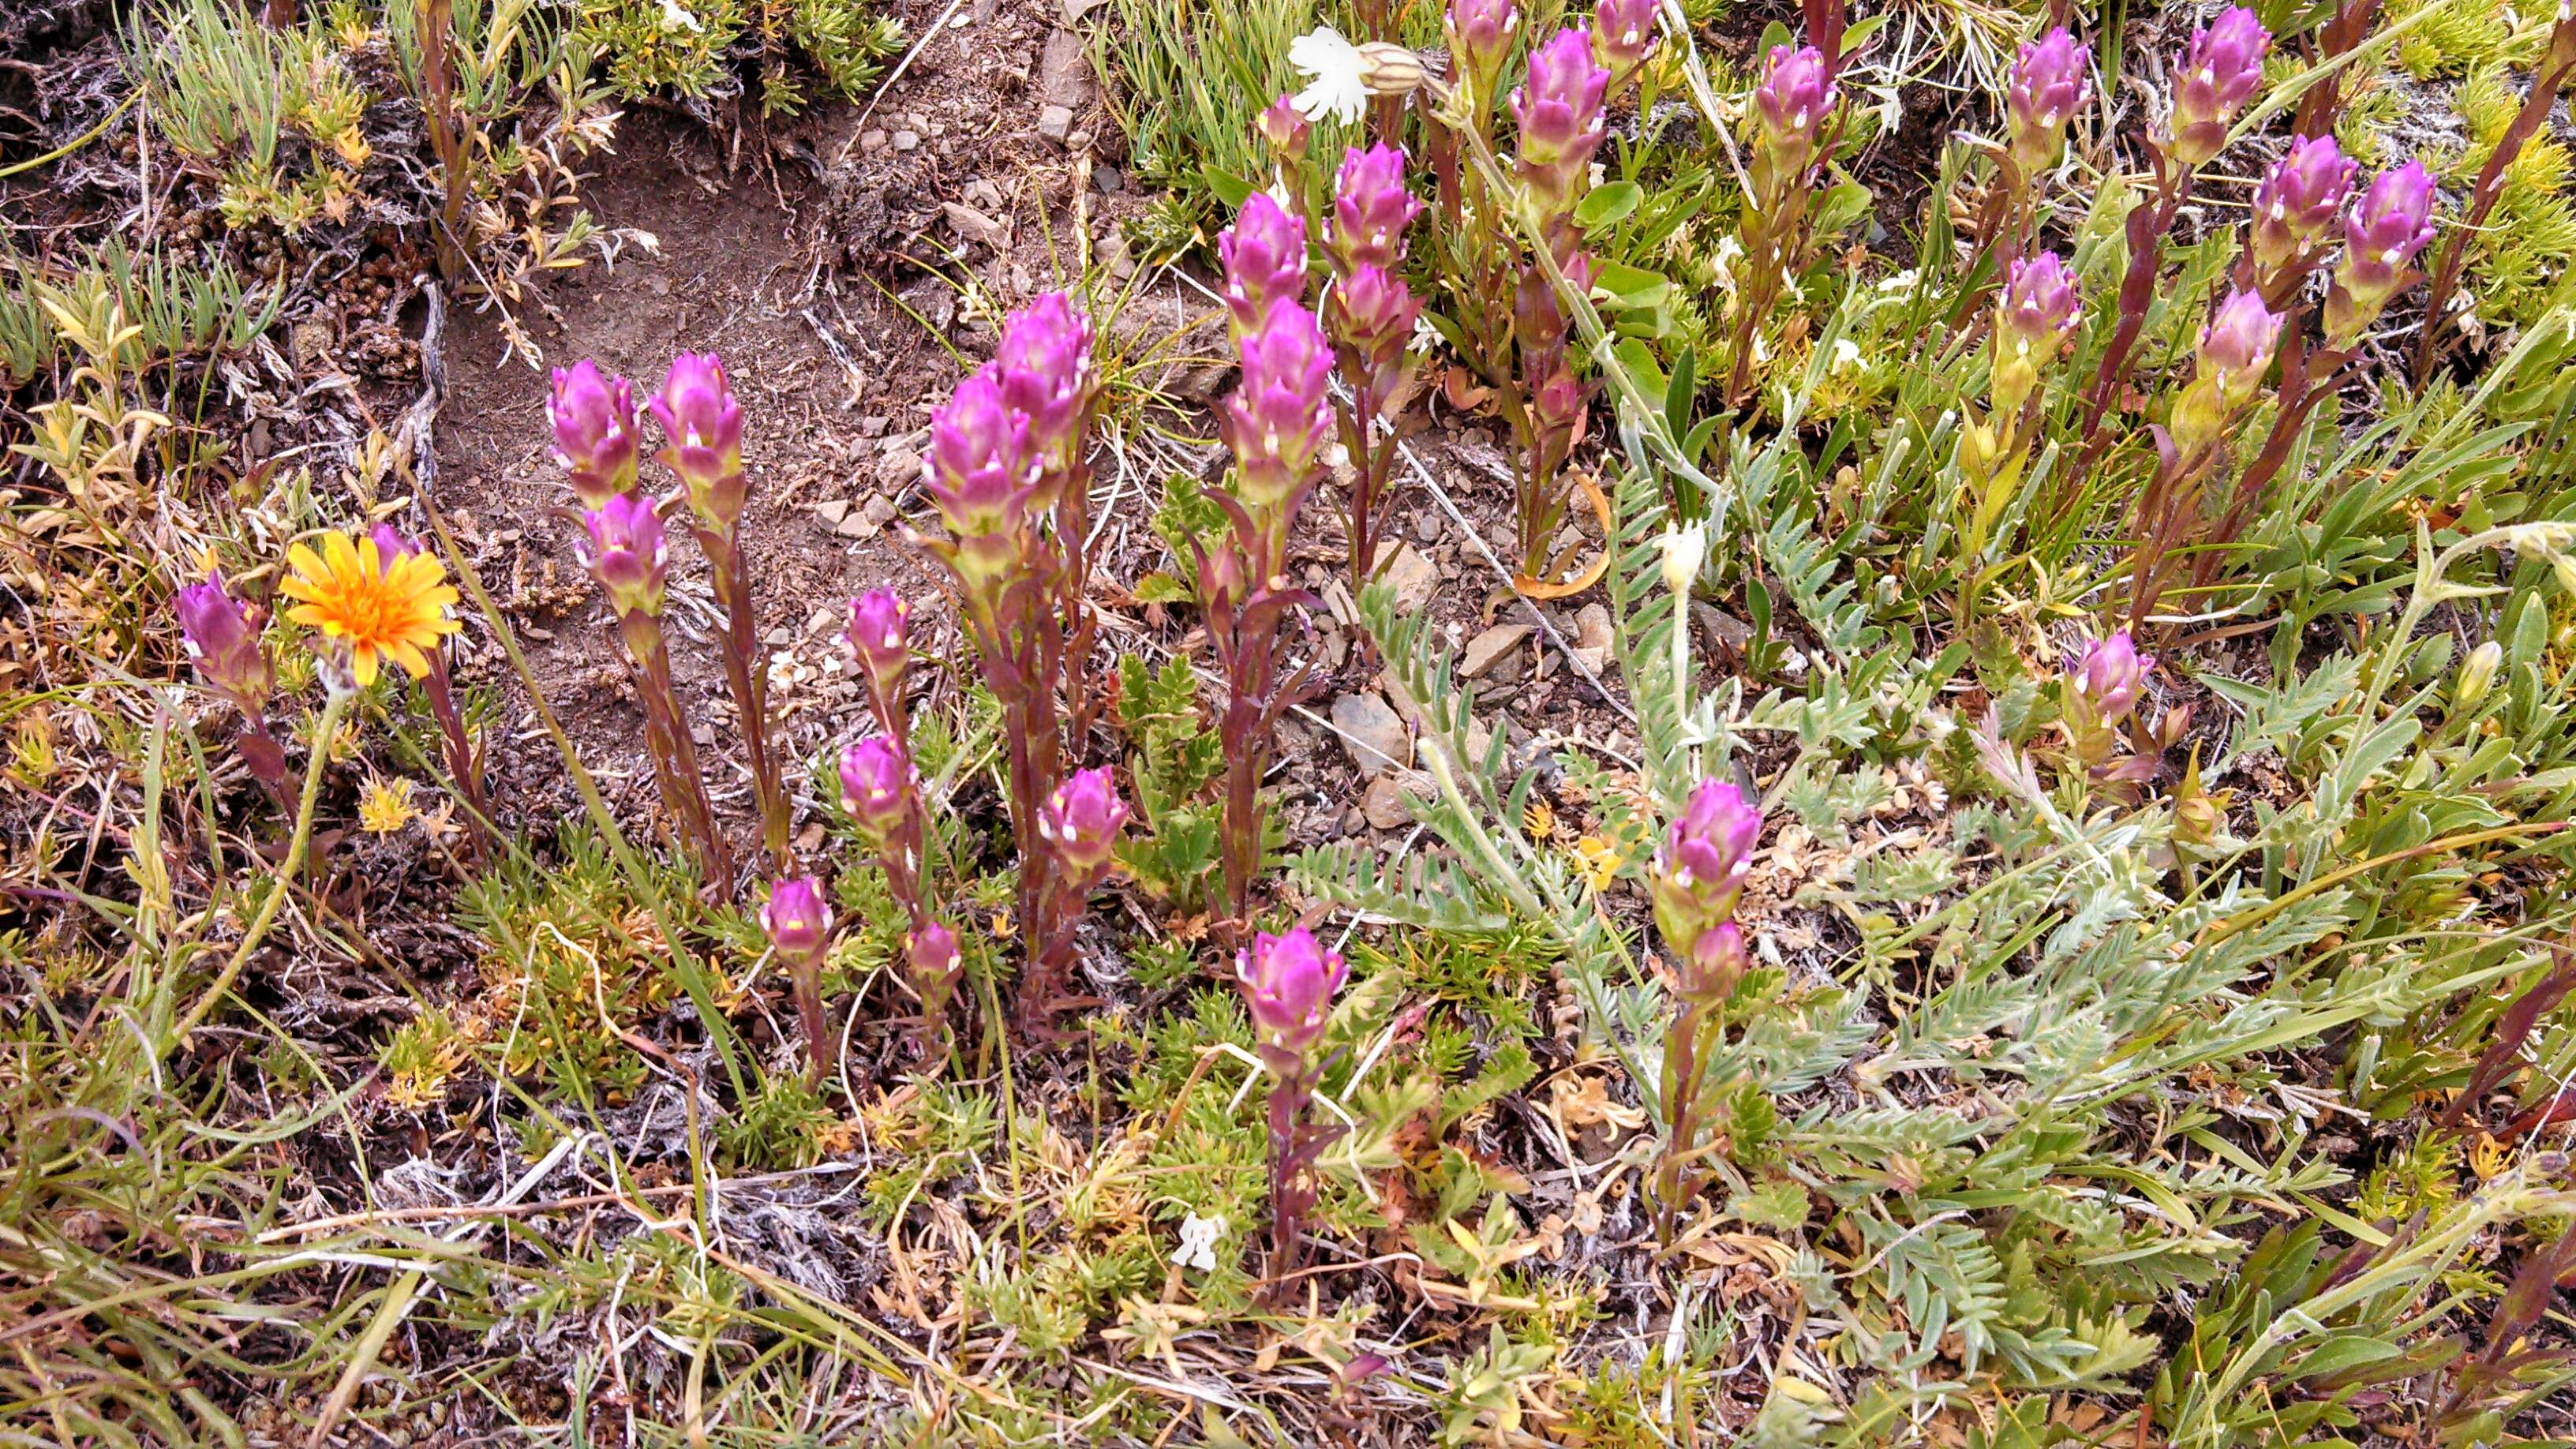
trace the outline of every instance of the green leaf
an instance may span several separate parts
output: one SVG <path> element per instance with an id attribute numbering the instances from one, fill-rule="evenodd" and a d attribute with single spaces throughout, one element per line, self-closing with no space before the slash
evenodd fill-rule
<path id="1" fill-rule="evenodd" d="M 1202 166 L 1202 175 L 1209 189 L 1228 210 L 1240 207 L 1256 188 L 1254 183 L 1222 170 L 1213 165 Z"/>
<path id="2" fill-rule="evenodd" d="M 1169 574 L 1157 571 L 1147 573 L 1138 579 L 1132 591 L 1135 598 L 1142 603 L 1186 603 L 1193 600 L 1194 594 L 1189 585 Z"/>
<path id="3" fill-rule="evenodd" d="M 1575 222 L 1588 233 L 1616 224 L 1634 213 L 1644 198 L 1643 188 L 1635 182 L 1623 180 L 1595 188 L 1577 204 L 1574 214 Z"/>

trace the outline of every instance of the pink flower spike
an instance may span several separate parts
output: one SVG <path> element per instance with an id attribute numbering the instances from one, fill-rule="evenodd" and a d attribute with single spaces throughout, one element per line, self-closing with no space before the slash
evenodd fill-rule
<path id="1" fill-rule="evenodd" d="M 1349 149 L 1337 174 L 1332 245 L 1347 270 L 1363 266 L 1394 268 L 1406 254 L 1404 231 L 1424 207 L 1405 187 L 1405 158 L 1402 151 L 1381 144 L 1364 151 Z"/>
<path id="2" fill-rule="evenodd" d="M 716 533 L 729 533 L 739 521 L 748 500 L 741 453 L 742 416 L 721 361 L 714 353 L 683 353 L 674 359 L 663 389 L 648 404 L 667 437 L 667 445 L 656 457 L 680 478 L 693 511 Z"/>
<path id="3" fill-rule="evenodd" d="M 1237 460 L 1238 492 L 1246 503 L 1257 508 L 1282 507 L 1311 483 L 1318 453 L 1333 422 L 1326 391 L 1333 360 L 1313 315 L 1291 300 L 1273 303 L 1259 330 L 1246 336 L 1241 343 L 1242 383 L 1238 392 L 1223 404 L 1221 418 Z"/>
<path id="4" fill-rule="evenodd" d="M 847 634 L 861 667 L 879 691 L 890 696 L 898 687 L 909 662 L 908 622 L 911 606 L 891 589 L 881 588 L 852 599 Z"/>
<path id="5" fill-rule="evenodd" d="M 2254 193 L 2249 247 L 2260 266 L 2276 270 L 2292 263 L 2323 237 L 2350 191 L 2358 165 L 2342 154 L 2335 137 L 2295 138 L 2287 152 L 2267 172 Z"/>
<path id="6" fill-rule="evenodd" d="M 2053 168 L 2062 149 L 2065 128 L 2086 97 L 2090 49 L 2077 43 L 2062 25 L 2021 49 L 2007 91 L 2007 118 L 2014 160 L 2027 178 Z"/>
<path id="7" fill-rule="evenodd" d="M 256 721 L 274 689 L 274 668 L 261 642 L 262 611 L 240 604 L 227 592 L 219 575 L 210 571 L 206 581 L 179 589 L 173 603 L 187 651 L 201 679 L 235 705 L 245 717 Z"/>
<path id="8" fill-rule="evenodd" d="M 1602 110 L 1610 74 L 1595 62 L 1588 30 L 1566 27 L 1530 55 L 1526 85 L 1512 94 L 1509 104 L 1519 129 L 1519 168 L 1547 215 L 1557 215 L 1569 210 L 1584 187 L 1590 161 L 1605 133 Z"/>
<path id="9" fill-rule="evenodd" d="M 1274 301 L 1301 299 L 1305 288 L 1307 249 L 1304 223 L 1287 212 L 1268 192 L 1256 191 L 1246 198 L 1233 224 L 1219 235 L 1218 246 L 1225 279 L 1225 294 L 1233 330 L 1239 336 L 1258 327 Z"/>
<path id="10" fill-rule="evenodd" d="M 1658 922 L 1670 946 L 1687 957 L 1702 936 L 1730 917 L 1750 871 L 1751 855 L 1763 828 L 1759 811 L 1733 783 L 1708 777 L 1695 788 L 1682 815 L 1672 823 L 1653 865 L 1650 883 Z"/>
<path id="11" fill-rule="evenodd" d="M 569 369 L 556 368 L 551 375 L 549 410 L 558 464 L 566 469 L 574 492 L 583 510 L 597 510 L 615 496 L 633 492 L 636 486 L 640 429 L 631 385 L 626 379 L 606 377 L 592 360 L 583 359 Z"/>
<path id="12" fill-rule="evenodd" d="M 862 740 L 845 749 L 838 764 L 843 807 L 864 839 L 880 850 L 894 838 L 908 815 L 917 782 L 916 771 L 899 743 L 879 734 Z"/>
<path id="13" fill-rule="evenodd" d="M 1812 165 L 1822 146 L 1826 125 L 1840 99 L 1822 52 L 1812 45 L 1793 49 L 1784 45 L 1772 48 L 1765 77 L 1753 93 L 1764 148 L 1782 174 L 1800 174 Z"/>
<path id="14" fill-rule="evenodd" d="M 576 555 L 598 581 L 615 614 L 657 616 L 662 612 L 667 568 L 667 538 L 654 504 L 635 494 L 619 494 L 583 517 L 588 538 L 576 541 Z"/>
<path id="15" fill-rule="evenodd" d="M 1290 96 L 1282 94 L 1255 118 L 1255 131 L 1270 149 L 1276 162 L 1285 167 L 1293 167 L 1304 159 L 1311 135 L 1310 124 L 1294 104 Z"/>
<path id="16" fill-rule="evenodd" d="M 1259 932 L 1252 946 L 1239 953 L 1236 975 L 1254 1025 L 1267 1045 L 1299 1056 L 1319 1038 L 1329 1015 L 1332 999 L 1347 979 L 1347 961 L 1338 953 L 1322 947 L 1310 930 L 1300 926 L 1280 936 Z"/>
<path id="17" fill-rule="evenodd" d="M 763 929 L 781 960 L 796 966 L 818 961 L 829 942 L 830 913 L 817 881 L 810 875 L 778 879 L 760 916 Z"/>
<path id="18" fill-rule="evenodd" d="M 2262 64 L 2273 39 L 2250 9 L 2238 7 L 2227 10 L 2208 26 L 2195 31 L 2175 70 L 2169 145 L 2175 161 L 2186 168 L 2197 167 L 2217 155 L 2236 116 L 2262 82 Z"/>
<path id="19" fill-rule="evenodd" d="M 1116 790 L 1110 771 L 1103 766 L 1080 771 L 1060 785 L 1039 813 L 1039 833 L 1077 874 L 1087 876 L 1107 868 L 1130 811 Z"/>
<path id="20" fill-rule="evenodd" d="M 1656 0 L 1597 0 L 1590 31 L 1596 61 L 1617 79 L 1627 77 L 1642 63 L 1654 43 L 1656 32 Z"/>
<path id="21" fill-rule="evenodd" d="M 1065 475 L 1082 463 L 1083 436 L 1097 389 L 1090 320 L 1063 292 L 1049 292 L 1009 316 L 993 362 L 1005 403 L 1027 419 L 1028 447 L 1049 471 Z"/>
<path id="22" fill-rule="evenodd" d="M 2113 722 L 2129 714 L 2141 696 L 2145 680 L 2154 667 L 2155 658 L 2138 653 L 2131 635 L 2125 629 L 2104 640 L 2089 642 L 2074 673 L 2074 689 L 2085 697 L 2102 722 Z"/>

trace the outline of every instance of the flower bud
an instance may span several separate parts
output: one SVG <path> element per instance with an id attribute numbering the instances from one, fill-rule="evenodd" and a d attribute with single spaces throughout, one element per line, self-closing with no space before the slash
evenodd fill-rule
<path id="1" fill-rule="evenodd" d="M 1767 73 L 1754 92 L 1760 150 L 1775 177 L 1787 178 L 1805 174 L 1819 155 L 1825 128 L 1839 97 L 1822 53 L 1812 45 L 1793 49 L 1784 45 L 1771 49 Z"/>
<path id="2" fill-rule="evenodd" d="M 843 806 L 861 835 L 873 847 L 882 849 L 896 837 L 909 815 L 918 775 L 900 743 L 879 734 L 866 738 L 846 748 L 838 762 Z"/>
<path id="3" fill-rule="evenodd" d="M 817 963 L 828 944 L 830 914 L 817 881 L 808 875 L 776 880 L 761 916 L 762 927 L 779 959 L 797 967 Z"/>
<path id="4" fill-rule="evenodd" d="M 1061 860 L 1080 876 L 1106 869 L 1130 812 L 1117 791 L 1108 768 L 1098 767 L 1079 771 L 1061 784 L 1038 812 L 1038 834 L 1053 846 Z"/>
<path id="5" fill-rule="evenodd" d="M 2250 249 L 2257 263 L 2269 273 L 2289 266 L 2319 243 L 2347 196 L 2358 166 L 2342 154 L 2335 137 L 2298 138 L 2259 183 L 2253 199 Z"/>
<path id="6" fill-rule="evenodd" d="M 1687 600 L 1694 589 L 1707 552 L 1708 530 L 1705 522 L 1695 522 L 1686 526 L 1667 529 L 1660 537 L 1660 576 L 1667 590 L 1678 600 Z"/>
<path id="7" fill-rule="evenodd" d="M 425 551 L 425 545 L 418 539 L 405 534 L 391 524 L 380 522 L 373 526 L 368 534 L 377 545 L 380 565 L 388 565 L 398 558 Z"/>
<path id="8" fill-rule="evenodd" d="M 2487 640 L 2473 649 L 2463 661 L 2457 673 L 2452 692 L 2452 700 L 2455 708 L 2463 710 L 2474 708 L 2484 697 L 2491 687 L 2502 661 L 2503 651 L 2497 640 Z"/>
<path id="9" fill-rule="evenodd" d="M 659 616 L 663 609 L 668 549 L 663 526 L 653 503 L 635 494 L 618 494 L 584 516 L 587 540 L 576 540 L 576 554 L 599 583 L 613 612 L 621 617 L 632 615 Z"/>
<path id="10" fill-rule="evenodd" d="M 1254 944 L 1238 955 L 1237 978 L 1254 1025 L 1266 1045 L 1300 1055 L 1321 1035 L 1333 998 L 1347 978 L 1347 963 L 1340 954 L 1322 947 L 1310 930 L 1299 926 L 1280 936 L 1257 932 Z"/>
<path id="11" fill-rule="evenodd" d="M 908 965 L 915 982 L 945 988 L 953 983 L 961 967 L 961 954 L 956 936 L 945 924 L 934 921 L 906 934 L 904 942 Z M 933 1001 L 944 995 L 944 991 L 923 990 L 924 1001 Z"/>
<path id="12" fill-rule="evenodd" d="M 2215 156 L 2225 143 L 2228 128 L 2244 104 L 2262 82 L 2261 66 L 2273 38 L 2250 9 L 2238 7 L 2224 11 L 2212 25 L 2196 30 L 2176 68 L 2168 152 L 2185 169 L 2197 167 Z"/>
<path id="13" fill-rule="evenodd" d="M 1021 534 L 1034 493 L 1034 464 L 1028 452 L 1028 420 L 1008 406 L 998 381 L 989 367 L 961 381 L 948 403 L 934 411 L 926 467 L 926 488 L 953 537 L 954 563 L 971 589 L 992 583 L 1018 561 L 1022 546 Z"/>
<path id="14" fill-rule="evenodd" d="M 1332 247 L 1346 272 L 1364 266 L 1394 268 L 1405 255 L 1404 230 L 1423 208 L 1405 187 L 1405 159 L 1403 151 L 1380 144 L 1363 151 L 1348 149 L 1336 178 Z"/>
<path id="15" fill-rule="evenodd" d="M 881 588 L 851 599 L 847 635 L 860 665 L 878 695 L 893 699 L 898 693 L 909 662 L 908 620 L 912 608 L 890 588 Z"/>
<path id="16" fill-rule="evenodd" d="M 2252 401 L 2273 359 L 2284 317 L 2267 309 L 2258 293 L 2234 291 L 2220 305 L 2198 338 L 2198 365 L 2203 375 L 2214 377 L 2220 394 L 2230 412 Z"/>
<path id="17" fill-rule="evenodd" d="M 1653 866 L 1650 882 L 1657 920 L 1669 945 L 1688 959 L 1702 936 L 1730 917 L 1750 870 L 1751 855 L 1762 829 L 1761 815 L 1734 784 L 1709 778 L 1697 785 L 1682 816 L 1673 822 Z"/>
<path id="18" fill-rule="evenodd" d="M 1273 302 L 1259 329 L 1241 340 L 1242 382 L 1239 391 L 1222 405 L 1220 420 L 1237 460 L 1237 492 L 1255 510 L 1286 506 L 1312 479 L 1317 454 L 1333 421 L 1326 394 L 1332 359 L 1313 315 L 1291 300 Z"/>
<path id="19" fill-rule="evenodd" d="M 1470 84 L 1473 95 L 1489 106 L 1502 68 L 1508 59 L 1520 16 L 1513 0 L 1451 0 L 1445 19 L 1446 38 L 1462 79 Z"/>
<path id="20" fill-rule="evenodd" d="M 2156 663 L 2153 657 L 2139 655 L 2131 635 L 2123 629 L 2106 640 L 2089 641 L 2071 679 L 2075 691 L 2085 698 L 2098 722 L 2108 724 L 2125 717 L 2141 698 L 2144 682 Z"/>
<path id="21" fill-rule="evenodd" d="M 274 689 L 274 669 L 260 637 L 265 612 L 232 599 L 218 574 L 210 570 L 205 582 L 181 588 L 173 601 L 186 650 L 203 682 L 225 696 L 245 717 L 256 721 Z"/>
<path id="22" fill-rule="evenodd" d="M 1423 306 L 1399 275 L 1377 266 L 1360 266 L 1333 288 L 1327 310 L 1336 336 L 1353 351 L 1368 373 L 1368 377 L 1348 379 L 1355 384 L 1365 382 L 1380 399 L 1391 396 L 1401 380 L 1404 359 Z"/>
<path id="23" fill-rule="evenodd" d="M 2040 367 L 2053 362 L 2079 321 L 2080 297 L 2076 281 L 2054 251 L 2043 251 L 2034 257 L 2014 260 L 2007 269 L 2006 282 L 1998 301 L 1992 338 L 1991 388 L 1997 413 L 2016 413 L 2037 382 Z"/>
<path id="24" fill-rule="evenodd" d="M 2062 152 L 2064 133 L 2070 118 L 2085 100 L 2090 56 L 2089 48 L 2075 42 L 2068 30 L 2060 25 L 2036 42 L 2022 45 L 2007 91 L 2007 118 L 2012 158 L 2024 177 L 2037 177 L 2053 168 Z"/>
<path id="25" fill-rule="evenodd" d="M 1406 97 L 1421 86 L 1426 74 L 1419 54 L 1407 47 L 1394 43 L 1371 41 L 1356 46 L 1361 82 L 1373 97 Z"/>
<path id="26" fill-rule="evenodd" d="M 1589 162 L 1604 136 L 1603 105 L 1610 74 L 1594 62 L 1589 33 L 1576 27 L 1561 30 L 1529 56 L 1527 82 L 1510 97 L 1510 106 L 1519 129 L 1518 171 L 1542 217 L 1559 217 L 1569 213 L 1588 180 Z"/>
<path id="27" fill-rule="evenodd" d="M 1027 448 L 1051 488 L 1059 488 L 1083 462 L 1084 439 L 1098 387 L 1092 355 L 1092 330 L 1087 314 L 1074 307 L 1064 292 L 1045 293 L 1009 317 L 992 363 L 1005 403 L 1027 419 Z M 1041 506 L 1054 502 L 1051 496 L 1039 499 Z"/>
<path id="28" fill-rule="evenodd" d="M 1271 151 L 1274 161 L 1283 172 L 1293 172 L 1305 158 L 1312 128 L 1288 95 L 1283 94 L 1256 117 L 1255 130 Z"/>
<path id="29" fill-rule="evenodd" d="M 630 384 L 626 379 L 605 377 L 593 361 L 585 358 L 571 368 L 552 371 L 548 409 L 556 444 L 556 462 L 565 469 L 582 509 L 597 510 L 615 496 L 634 492 L 637 478 L 639 424 Z"/>
<path id="30" fill-rule="evenodd" d="M 2430 219 L 2434 198 L 2434 180 L 2420 161 L 2412 161 L 2377 176 L 2347 216 L 2344 229 L 2345 253 L 2329 293 L 2325 319 L 2329 340 L 2347 345 L 2380 314 L 2390 300 L 2414 280 L 2410 264 L 2435 233 Z"/>
<path id="31" fill-rule="evenodd" d="M 1308 258 L 1304 222 L 1288 213 L 1268 192 L 1256 190 L 1245 199 L 1234 223 L 1217 238 L 1231 329 L 1237 339 L 1259 327 L 1272 303 L 1281 300 L 1297 301 L 1303 296 Z"/>
<path id="32" fill-rule="evenodd" d="M 1590 29 L 1595 59 L 1617 81 L 1623 81 L 1642 64 L 1655 39 L 1656 0 L 1598 0 Z"/>
<path id="33" fill-rule="evenodd" d="M 674 359 L 663 389 L 648 403 L 667 438 L 667 445 L 656 457 L 682 480 L 692 509 L 711 532 L 729 535 L 741 519 L 748 497 L 741 453 L 742 416 L 720 359 L 713 353 L 683 353 Z"/>
<path id="34" fill-rule="evenodd" d="M 1731 993 L 1746 971 L 1749 961 L 1740 926 L 1728 919 L 1703 932 L 1683 954 L 1677 974 L 1677 994 L 1686 1000 L 1707 1005 L 1722 1000 Z"/>

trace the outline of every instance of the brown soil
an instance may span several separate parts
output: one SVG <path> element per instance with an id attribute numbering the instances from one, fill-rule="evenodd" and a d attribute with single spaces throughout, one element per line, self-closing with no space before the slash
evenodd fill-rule
<path id="1" fill-rule="evenodd" d="M 1066 40 L 1007 4 L 927 48 L 868 108 L 837 108 L 733 146 L 690 120 L 631 111 L 584 197 L 595 218 L 623 235 L 613 265 L 593 264 L 538 284 L 519 305 L 454 315 L 443 343 L 447 388 L 434 433 L 440 499 L 459 519 L 477 568 L 509 611 L 539 683 L 620 811 L 638 820 L 657 813 L 640 720 L 602 605 L 576 559 L 561 472 L 549 458 L 544 369 L 588 356 L 651 392 L 676 350 L 719 351 L 743 400 L 754 503 L 746 531 L 778 722 L 806 843 L 822 838 L 800 767 L 866 728 L 840 634 L 848 597 L 887 584 L 920 601 L 927 657 L 956 664 L 933 689 L 948 696 L 972 674 L 931 562 L 905 539 L 906 526 L 935 527 L 916 486 L 927 412 L 992 345 L 996 315 L 1063 281 L 1080 234 L 1115 258 L 1114 222 L 1144 203 L 1105 184 L 1085 140 L 1113 135 L 1084 62 L 1065 79 Z M 1293 845 L 1371 829 L 1367 816 L 1408 834 L 1387 784 L 1375 802 L 1326 722 L 1336 695 L 1364 687 L 1350 628 L 1339 490 L 1327 485 L 1310 505 L 1299 561 L 1335 606 L 1317 621 L 1327 687 L 1282 732 L 1281 806 Z M 1192 646 L 1187 615 L 1128 605 L 1126 587 L 1171 560 L 1148 526 L 1164 470 L 1219 474 L 1219 450 L 1158 442 L 1139 428 L 1099 459 L 1108 518 L 1097 563 L 1107 671 L 1120 648 L 1160 661 Z M 1410 480 L 1387 509 L 1384 531 L 1409 549 L 1414 606 L 1429 609 L 1455 648 L 1495 623 L 1534 622 L 1437 500 Z M 716 622 L 694 547 L 675 541 L 674 663 L 708 749 L 711 785 L 744 844 L 752 838 L 748 781 L 712 638 Z M 1587 739 L 1632 754 L 1634 739 L 1541 631 L 1494 663 L 1483 683 L 1514 752 L 1534 736 Z M 1498 428 L 1435 405 L 1437 423 L 1417 415 L 1410 444 L 1498 559 L 1510 557 L 1510 492 Z M 1204 405 L 1225 379 L 1202 361 L 1223 339 L 1203 328 L 1133 381 L 1183 408 L 1159 422 L 1206 439 Z M 1133 289 L 1108 330 L 1145 347 L 1206 314 L 1206 299 L 1176 279 Z M 541 816 L 569 806 L 554 760 L 535 748 L 519 751 L 501 803 Z M 1050 96 L 1077 102 L 1064 146 L 1035 129 Z M 468 677 L 516 691 L 497 647 L 484 648 Z M 1579 598 L 1546 611 L 1561 641 L 1584 637 Z M 522 700 L 509 733 L 537 729 Z"/>

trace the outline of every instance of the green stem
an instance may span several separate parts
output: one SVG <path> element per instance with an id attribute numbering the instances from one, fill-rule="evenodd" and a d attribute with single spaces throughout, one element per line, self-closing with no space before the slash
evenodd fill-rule
<path id="1" fill-rule="evenodd" d="M 177 1047 L 202 1023 L 229 990 L 271 928 L 284 897 L 301 875 L 309 845 L 321 780 L 327 766 L 330 746 L 355 695 L 335 690 L 329 694 L 316 729 L 287 856 L 266 897 L 227 964 L 197 1002 L 164 1039 L 163 1051 Z"/>

